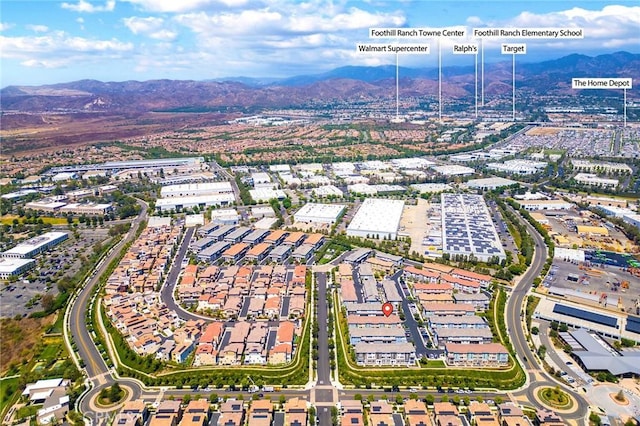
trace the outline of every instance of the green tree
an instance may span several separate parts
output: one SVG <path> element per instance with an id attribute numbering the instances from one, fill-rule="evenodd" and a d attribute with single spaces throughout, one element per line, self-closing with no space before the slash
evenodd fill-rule
<path id="1" fill-rule="evenodd" d="M 109 391 L 109 399 L 112 403 L 115 402 L 119 401 L 122 397 L 124 393 L 119 384 L 116 381 L 111 387 Z"/>

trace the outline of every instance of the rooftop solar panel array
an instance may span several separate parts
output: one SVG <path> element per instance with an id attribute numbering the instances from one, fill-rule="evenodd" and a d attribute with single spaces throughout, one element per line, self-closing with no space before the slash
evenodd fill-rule
<path id="1" fill-rule="evenodd" d="M 627 323 L 625 329 L 627 331 L 640 334 L 640 317 L 633 316 L 629 315 L 627 319 Z"/>
<path id="2" fill-rule="evenodd" d="M 493 255 L 504 259 L 505 254 L 486 205 L 482 196 L 470 194 L 441 194 L 443 241 L 444 253 L 474 255 L 484 261 Z"/>
<path id="3" fill-rule="evenodd" d="M 603 325 L 610 327 L 617 328 L 617 319 L 613 317 L 592 312 L 568 306 L 556 303 L 553 308 L 553 312 L 569 316 L 575 318 L 584 320 Z"/>

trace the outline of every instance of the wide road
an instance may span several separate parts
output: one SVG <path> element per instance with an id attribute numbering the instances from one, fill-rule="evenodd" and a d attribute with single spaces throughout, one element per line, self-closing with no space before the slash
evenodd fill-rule
<path id="1" fill-rule="evenodd" d="M 317 321 L 319 326 L 318 339 L 317 380 L 315 387 L 311 392 L 315 392 L 315 400 L 317 409 L 318 423 L 323 426 L 327 426 L 331 425 L 331 411 L 330 407 L 335 404 L 334 397 L 334 388 L 331 382 L 330 353 L 328 346 L 328 307 L 326 298 L 327 296 L 327 273 L 320 272 L 316 274 L 315 286 L 316 284 L 318 298 L 317 303 Z"/>
<path id="2" fill-rule="evenodd" d="M 547 254 L 547 248 L 542 237 L 529 222 L 522 218 L 518 213 L 511 209 L 519 219 L 526 227 L 529 234 L 534 239 L 535 249 L 531 265 L 514 288 L 508 298 L 505 311 L 505 317 L 508 333 L 514 348 L 525 369 L 529 382 L 526 388 L 513 394 L 527 399 L 530 406 L 541 407 L 534 395 L 535 389 L 541 386 L 555 387 L 559 384 L 550 377 L 542 367 L 537 364 L 536 359 L 529 346 L 524 329 L 524 321 L 525 309 L 524 302 L 535 278 L 539 276 L 546 260 Z M 577 410 L 569 414 L 563 414 L 563 418 L 567 420 L 578 420 L 586 418 L 588 411 L 588 404 L 584 398 L 567 387 L 563 387 L 565 391 L 571 394 L 577 403 Z"/>
<path id="3" fill-rule="evenodd" d="M 126 236 L 110 250 L 109 254 L 101 261 L 85 285 L 79 292 L 76 299 L 67 308 L 68 330 L 65 326 L 65 334 L 70 333 L 77 347 L 78 355 L 85 365 L 85 369 L 88 379 L 92 382 L 93 388 L 83 399 L 80 408 L 82 413 L 88 416 L 95 415 L 89 405 L 90 398 L 103 387 L 108 386 L 114 382 L 110 371 L 95 344 L 88 330 L 87 325 L 90 321 L 88 317 L 88 309 L 95 287 L 98 283 L 101 276 L 105 272 L 112 260 L 118 256 L 123 246 L 135 238 L 136 232 L 142 221 L 146 219 L 148 205 L 141 200 L 137 200 L 142 209 L 137 218 L 133 221 L 130 229 Z M 139 395 L 141 391 L 140 387 L 135 382 L 128 380 L 118 381 L 132 388 L 134 396 Z M 93 422 L 99 423 L 101 418 L 97 415 Z"/>
<path id="4" fill-rule="evenodd" d="M 331 374 L 329 358 L 328 337 L 328 310 L 326 298 L 327 292 L 327 278 L 326 273 L 316 273 L 316 284 L 318 291 L 318 298 L 317 321 L 319 325 L 318 342 L 318 351 L 317 370 L 318 372 L 317 385 L 327 385 L 331 384 Z"/>

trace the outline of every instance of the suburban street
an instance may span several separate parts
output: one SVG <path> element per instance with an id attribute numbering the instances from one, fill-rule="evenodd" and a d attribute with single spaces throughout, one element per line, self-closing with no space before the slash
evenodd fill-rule
<path id="1" fill-rule="evenodd" d="M 527 386 L 522 390 L 512 393 L 516 396 L 526 398 L 531 406 L 542 407 L 534 395 L 537 388 L 546 386 L 553 387 L 557 386 L 558 382 L 552 379 L 535 361 L 535 357 L 529 346 L 523 326 L 524 304 L 534 279 L 539 276 L 546 260 L 547 250 L 542 237 L 534 227 L 516 213 L 517 216 L 526 227 L 535 244 L 535 250 L 530 268 L 525 272 L 508 296 L 505 312 L 505 319 L 509 336 L 516 352 L 523 365 L 528 378 Z M 575 399 L 578 408 L 572 413 L 562 414 L 568 420 L 577 420 L 586 418 L 588 411 L 588 404 L 585 399 L 570 388 L 563 385 L 563 389 Z M 550 351 L 555 349 L 549 347 Z"/>

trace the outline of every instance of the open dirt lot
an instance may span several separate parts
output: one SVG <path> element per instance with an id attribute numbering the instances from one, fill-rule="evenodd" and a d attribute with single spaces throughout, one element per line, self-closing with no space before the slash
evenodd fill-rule
<path id="1" fill-rule="evenodd" d="M 422 243 L 430 228 L 427 212 L 429 207 L 429 201 L 419 198 L 417 199 L 417 205 L 406 205 L 403 212 L 400 224 L 400 232 L 408 234 L 411 239 L 411 245 L 410 252 L 424 253 L 424 247 Z"/>

